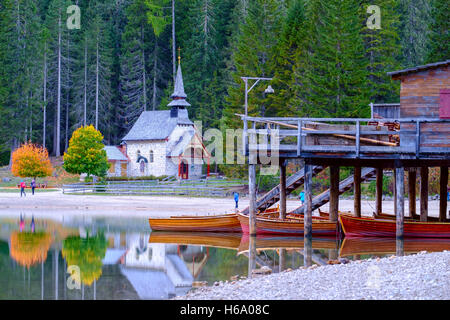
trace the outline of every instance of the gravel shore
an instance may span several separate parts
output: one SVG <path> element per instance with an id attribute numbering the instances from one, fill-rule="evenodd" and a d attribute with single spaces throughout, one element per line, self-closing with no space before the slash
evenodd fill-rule
<path id="1" fill-rule="evenodd" d="M 435 253 L 422 253 L 400 257 L 379 258 L 352 262 L 345 264 L 340 264 L 321 266 L 316 266 L 266 275 L 262 275 L 249 279 L 220 283 L 211 287 L 201 287 L 183 296 L 174 297 L 178 300 L 303 300 L 435 300 L 450 300 L 450 251 Z"/>

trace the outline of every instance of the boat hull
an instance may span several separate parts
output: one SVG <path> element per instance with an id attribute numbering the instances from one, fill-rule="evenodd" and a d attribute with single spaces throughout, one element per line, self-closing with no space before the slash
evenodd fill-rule
<path id="1" fill-rule="evenodd" d="M 302 219 L 292 220 L 294 219 L 289 219 L 283 220 L 256 217 L 256 235 L 265 234 L 296 235 L 304 235 L 304 224 Z M 312 226 L 312 234 L 319 236 L 334 236 L 338 233 L 337 228 L 337 223 L 327 221 L 323 219 L 313 219 Z M 246 215 L 238 214 L 238 218 L 243 232 L 249 234 L 249 217 Z"/>
<path id="2" fill-rule="evenodd" d="M 339 218 L 343 231 L 346 237 L 396 237 L 396 221 L 392 219 L 377 219 L 365 217 L 355 217 L 347 215 L 340 215 Z M 409 221 L 404 221 L 404 238 L 450 238 L 450 223 L 429 222 Z"/>
<path id="3" fill-rule="evenodd" d="M 150 228 L 153 230 L 162 231 L 175 231 L 198 232 L 242 232 L 240 224 L 236 214 L 226 214 L 228 215 L 212 216 L 196 216 L 182 217 L 184 216 L 165 218 L 153 218 L 149 219 Z"/>

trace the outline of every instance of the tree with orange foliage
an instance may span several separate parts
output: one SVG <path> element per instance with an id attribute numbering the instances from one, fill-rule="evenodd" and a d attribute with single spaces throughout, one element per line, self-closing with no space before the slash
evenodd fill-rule
<path id="1" fill-rule="evenodd" d="M 23 177 L 31 177 L 35 178 L 40 177 L 46 177 L 52 175 L 53 168 L 49 159 L 48 153 L 47 149 L 41 146 L 29 142 L 24 144 L 13 152 L 12 157 L 12 165 L 11 170 L 14 176 Z"/>

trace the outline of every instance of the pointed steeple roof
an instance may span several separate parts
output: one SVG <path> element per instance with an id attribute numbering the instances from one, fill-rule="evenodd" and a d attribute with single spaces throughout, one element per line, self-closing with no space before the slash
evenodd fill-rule
<path id="1" fill-rule="evenodd" d="M 177 73 L 175 81 L 174 91 L 171 97 L 174 100 L 168 104 L 168 106 L 173 107 L 173 106 L 182 107 L 190 106 L 190 104 L 185 100 L 187 96 L 184 90 L 184 86 L 180 61 L 179 63 Z"/>

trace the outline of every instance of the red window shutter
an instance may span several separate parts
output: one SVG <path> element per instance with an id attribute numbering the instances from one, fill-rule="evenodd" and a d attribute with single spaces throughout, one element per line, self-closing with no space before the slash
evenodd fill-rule
<path id="1" fill-rule="evenodd" d="M 440 111 L 439 116 L 440 114 L 440 119 L 450 119 L 450 89 L 441 89 L 440 92 Z"/>

